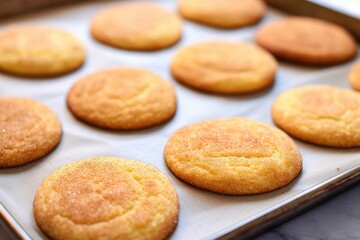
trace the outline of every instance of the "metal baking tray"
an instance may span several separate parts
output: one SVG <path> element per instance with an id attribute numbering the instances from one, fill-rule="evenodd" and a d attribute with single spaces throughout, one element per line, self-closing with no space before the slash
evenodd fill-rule
<path id="1" fill-rule="evenodd" d="M 251 118 L 273 125 L 270 109 L 273 99 L 282 91 L 298 86 L 309 84 L 328 84 L 350 88 L 347 79 L 348 72 L 355 59 L 348 63 L 327 68 L 300 66 L 280 61 L 275 84 L 268 90 L 253 94 L 233 96 L 226 96 L 207 94 L 190 89 L 174 81 L 169 71 L 169 63 L 176 50 L 185 45 L 206 40 L 227 40 L 253 42 L 256 30 L 263 25 L 275 19 L 282 18 L 286 14 L 270 8 L 263 20 L 255 26 L 233 30 L 220 30 L 185 21 L 183 36 L 180 42 L 169 49 L 153 52 L 136 52 L 121 50 L 103 45 L 92 39 L 89 32 L 89 22 L 98 11 L 117 3 L 113 1 L 91 1 L 4 20 L 0 24 L 0 30 L 8 25 L 18 23 L 33 23 L 53 25 L 68 30 L 74 34 L 84 43 L 87 53 L 86 61 L 83 67 L 77 71 L 61 77 L 45 79 L 29 79 L 0 74 L 0 96 L 22 96 L 37 99 L 46 104 L 56 112 L 63 124 L 63 135 L 61 143 L 52 153 L 40 160 L 20 167 L 5 169 L 0 169 L 0 213 L 17 235 L 24 239 L 46 239 L 34 222 L 32 207 L 35 192 L 44 178 L 54 170 L 69 163 L 92 156 L 115 156 L 143 161 L 156 166 L 172 180 L 178 192 L 180 203 L 180 214 L 177 228 L 171 236 L 171 240 L 186 239 L 229 239 L 235 236 L 239 239 L 248 239 L 333 194 L 360 179 L 360 148 L 336 149 L 317 146 L 296 141 L 303 156 L 303 172 L 289 185 L 274 192 L 249 196 L 227 196 L 204 191 L 191 186 L 177 179 L 167 168 L 163 158 L 163 149 L 169 137 L 180 127 L 207 119 L 239 116 Z M 178 109 L 176 115 L 169 123 L 145 130 L 126 132 L 101 130 L 76 120 L 66 107 L 65 99 L 67 92 L 77 79 L 87 74 L 103 69 L 118 66 L 138 67 L 152 70 L 172 82 L 176 89 L 178 100 Z M 175 1 L 153 0 L 167 8 L 176 11 Z"/>

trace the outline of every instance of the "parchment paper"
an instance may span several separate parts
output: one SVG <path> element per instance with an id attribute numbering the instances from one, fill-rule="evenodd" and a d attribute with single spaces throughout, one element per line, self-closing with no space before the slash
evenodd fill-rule
<path id="1" fill-rule="evenodd" d="M 265 211 L 270 211 L 285 202 L 300 196 L 303 192 L 360 164 L 360 149 L 334 149 L 316 146 L 296 141 L 303 156 L 303 172 L 294 182 L 282 189 L 269 193 L 250 196 L 225 196 L 197 189 L 177 179 L 167 168 L 163 158 L 163 149 L 168 138 L 180 127 L 207 119 L 239 116 L 251 118 L 273 125 L 270 112 L 270 107 L 274 97 L 286 89 L 307 84 L 328 84 L 350 88 L 346 78 L 351 65 L 355 60 L 339 66 L 324 68 L 305 67 L 281 62 L 277 73 L 276 82 L 269 90 L 254 94 L 235 96 L 225 96 L 206 94 L 185 87 L 174 81 L 169 72 L 169 63 L 176 50 L 182 46 L 201 41 L 214 39 L 253 42 L 255 32 L 261 25 L 285 15 L 270 9 L 263 20 L 257 25 L 237 30 L 218 30 L 185 21 L 183 36 L 180 42 L 172 48 L 155 52 L 136 52 L 120 50 L 100 44 L 91 38 L 89 31 L 89 23 L 93 15 L 103 9 L 116 3 L 112 1 L 98 1 L 78 4 L 11 19 L 1 22 L 0 29 L 13 23 L 38 23 L 60 27 L 73 33 L 84 43 L 87 53 L 86 64 L 76 72 L 60 77 L 48 79 L 29 79 L 0 74 L 0 96 L 23 96 L 40 100 L 56 112 L 62 122 L 63 136 L 60 144 L 52 153 L 40 160 L 21 167 L 0 170 L 0 201 L 31 237 L 35 239 L 45 238 L 34 222 L 32 210 L 33 197 L 42 180 L 54 170 L 69 163 L 93 156 L 114 156 L 142 161 L 156 166 L 169 177 L 176 187 L 180 201 L 180 215 L 178 225 L 171 239 L 206 239 L 219 233 L 231 230 L 234 225 L 244 223 Z M 128 132 L 107 131 L 92 127 L 75 119 L 66 107 L 65 100 L 67 92 L 75 81 L 82 76 L 102 69 L 117 66 L 132 66 L 152 70 L 172 82 L 176 89 L 178 100 L 178 107 L 176 115 L 170 122 L 161 126 L 145 130 Z M 175 1 L 153 0 L 169 9 L 176 10 Z"/>

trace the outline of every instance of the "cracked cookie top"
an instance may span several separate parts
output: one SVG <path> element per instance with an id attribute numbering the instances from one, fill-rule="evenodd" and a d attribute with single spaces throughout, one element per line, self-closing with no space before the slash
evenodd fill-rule
<path id="1" fill-rule="evenodd" d="M 60 121 L 53 111 L 41 103 L 35 100 L 27 98 L 12 97 L 0 98 L 0 167 L 10 167 L 22 165 L 40 158 L 52 151 L 60 142 L 62 130 Z"/>
<path id="2" fill-rule="evenodd" d="M 272 108 L 272 114 L 274 122 L 282 129 L 289 134 L 299 139 L 307 142 L 330 147 L 355 147 L 360 146 L 360 95 L 354 91 L 326 85 L 311 85 L 288 90 L 279 95 L 274 102 Z"/>
<path id="3" fill-rule="evenodd" d="M 300 173 L 302 162 L 302 158 L 294 142 L 282 131 L 262 123 L 253 120 L 242 118 L 231 118 L 227 119 L 216 119 L 198 123 L 181 128 L 173 134 L 166 145 L 164 154 L 167 165 L 176 176 L 188 183 L 200 188 L 223 194 L 239 195 L 244 194 L 253 194 L 267 192 L 284 186 L 293 180 Z"/>
<path id="4" fill-rule="evenodd" d="M 117 130 L 127 130 L 145 128 L 160 124 L 172 118 L 176 111 L 176 98 L 174 90 L 170 83 L 159 76 L 146 70 L 130 68 L 115 68 L 97 72 L 89 75 L 77 81 L 68 93 L 67 100 L 68 107 L 76 117 L 86 122 L 99 127 Z"/>
<path id="5" fill-rule="evenodd" d="M 137 161 L 110 157 L 97 157 L 83 160 L 65 166 L 55 171 L 46 178 L 38 189 L 34 201 L 34 213 L 35 219 L 40 228 L 50 237 L 54 239 L 165 239 L 174 229 L 177 223 L 179 203 L 175 189 L 169 179 L 156 168 L 148 164 Z"/>

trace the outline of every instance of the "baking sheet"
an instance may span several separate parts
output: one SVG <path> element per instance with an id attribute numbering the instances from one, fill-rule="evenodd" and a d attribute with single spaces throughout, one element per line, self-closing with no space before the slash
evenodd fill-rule
<path id="1" fill-rule="evenodd" d="M 58 78 L 42 79 L 28 79 L 5 75 L 0 75 L 0 96 L 22 96 L 37 99 L 46 104 L 57 113 L 63 125 L 63 137 L 61 143 L 51 154 L 40 160 L 21 167 L 0 170 L 0 203 L 30 237 L 35 239 L 46 238 L 35 224 L 32 213 L 32 204 L 34 195 L 42 180 L 54 170 L 66 164 L 85 158 L 95 156 L 114 156 L 142 161 L 156 166 L 172 180 L 178 192 L 180 203 L 180 213 L 178 225 L 170 239 L 205 239 L 218 237 L 257 219 L 266 213 L 273 212 L 283 205 L 301 198 L 305 194 L 320 188 L 325 182 L 338 179 L 344 174 L 360 167 L 360 149 L 335 149 L 316 146 L 296 141 L 303 156 L 303 170 L 299 177 L 288 186 L 273 192 L 251 196 L 225 196 L 197 189 L 178 180 L 167 168 L 163 158 L 163 150 L 168 138 L 180 127 L 207 119 L 239 116 L 252 118 L 273 125 L 271 118 L 270 107 L 274 97 L 284 90 L 306 84 L 328 84 L 350 88 L 346 77 L 353 61 L 345 64 L 328 68 L 305 67 L 281 62 L 277 73 L 276 82 L 271 89 L 255 94 L 236 96 L 224 96 L 201 93 L 179 84 L 169 74 L 169 63 L 176 50 L 185 45 L 205 40 L 229 40 L 251 42 L 258 27 L 284 15 L 279 12 L 270 9 L 264 19 L 256 26 L 235 30 L 219 30 L 185 21 L 183 37 L 179 43 L 171 48 L 155 52 L 136 52 L 120 50 L 100 44 L 93 40 L 89 33 L 89 23 L 93 15 L 105 8 L 114 4 L 114 1 L 96 1 L 68 6 L 53 10 L 11 19 L 1 22 L 0 28 L 15 23 L 36 23 L 52 25 L 66 29 L 74 34 L 84 43 L 87 53 L 86 64 L 76 72 Z M 172 82 L 176 89 L 178 100 L 178 109 L 176 115 L 169 123 L 146 130 L 127 132 L 101 130 L 76 120 L 66 107 L 65 100 L 68 90 L 78 78 L 101 69 L 118 66 L 128 66 L 144 68 L 155 72 Z M 175 12 L 176 6 L 175 1 L 152 0 Z"/>

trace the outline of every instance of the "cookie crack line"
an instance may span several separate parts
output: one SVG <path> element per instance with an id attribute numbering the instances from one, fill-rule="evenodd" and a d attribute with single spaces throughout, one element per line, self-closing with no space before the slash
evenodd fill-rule
<path id="1" fill-rule="evenodd" d="M 139 97 L 140 96 L 145 94 L 151 88 L 149 87 L 153 84 L 148 83 L 139 90 L 129 96 L 125 98 L 121 96 L 120 97 L 114 96 L 109 96 L 111 95 L 104 92 L 103 93 L 103 94 L 107 99 L 118 100 L 124 101 L 125 103 L 131 100 L 133 100 Z"/>
<path id="2" fill-rule="evenodd" d="M 256 155 L 255 153 L 241 154 L 233 153 L 235 154 L 217 153 L 205 155 L 205 157 L 214 158 L 233 157 L 244 158 L 248 159 L 255 158 L 268 158 L 273 156 L 277 153 L 281 155 L 281 153 L 276 145 L 272 142 L 265 139 L 262 139 L 263 142 L 268 144 L 273 147 L 274 150 L 268 155 L 270 156 L 265 156 L 253 157 L 249 155 Z M 204 156 L 204 155 L 200 153 L 204 151 L 201 149 L 197 149 L 193 144 L 191 141 L 188 142 L 189 150 L 188 152 L 197 152 Z M 254 131 L 252 132 L 256 132 L 257 130 L 258 129 L 250 128 Z M 219 157 L 217 156 L 220 155 Z"/>
<path id="3" fill-rule="evenodd" d="M 141 198 L 139 197 L 136 199 L 135 199 L 134 203 L 131 208 L 128 209 L 124 211 L 120 214 L 112 214 L 114 215 L 103 220 L 97 221 L 90 223 L 82 223 L 73 219 L 69 216 L 67 216 L 61 213 L 57 213 L 53 215 L 53 219 L 54 218 L 57 216 L 66 219 L 70 221 L 75 225 L 80 226 L 90 226 L 109 222 L 117 218 L 120 218 L 125 216 L 132 212 L 137 206 L 140 206 Z M 115 207 L 121 207 L 121 205 L 115 204 L 114 204 L 107 199 L 100 193 L 95 192 L 96 194 L 101 196 L 106 202 Z M 48 205 L 48 202 L 45 202 L 46 205 Z"/>
<path id="4" fill-rule="evenodd" d="M 243 154 L 216 154 L 218 155 L 212 154 L 206 154 L 201 156 L 204 157 L 212 159 L 230 158 L 247 159 L 256 159 L 269 158 L 273 157 L 276 153 L 278 151 L 273 151 L 272 153 L 266 156 L 256 156 L 256 154 L 255 153 L 252 157 L 251 155 L 252 155 L 251 153 L 242 155 Z"/>
<path id="5" fill-rule="evenodd" d="M 203 70 L 208 71 L 223 73 L 225 72 L 227 73 L 231 72 L 233 74 L 242 74 L 254 71 L 254 67 L 250 66 L 245 68 L 233 69 L 224 69 L 223 67 L 217 66 L 213 64 L 208 64 L 204 63 L 199 60 L 193 60 L 194 63 Z M 188 61 L 188 63 L 191 63 L 191 61 Z"/>
<path id="6" fill-rule="evenodd" d="M 284 160 L 283 155 L 277 146 L 272 142 L 263 139 L 264 142 L 272 146 L 274 149 L 270 155 L 266 156 L 253 157 L 244 155 L 244 156 L 233 155 L 229 154 L 223 154 L 219 157 L 215 155 L 215 156 L 210 154 L 208 155 L 204 155 L 200 154 L 200 156 L 204 158 L 208 158 L 212 160 L 216 160 L 223 159 L 229 157 L 248 160 L 252 159 L 256 160 L 263 159 L 270 159 L 276 155 L 278 155 L 280 160 L 281 158 L 283 162 Z M 196 163 L 192 165 L 194 166 L 204 170 L 212 174 L 213 174 L 211 170 L 204 166 L 200 163 Z M 239 165 L 232 166 L 231 164 L 227 164 L 227 165 L 232 167 L 232 169 L 238 167 L 246 167 L 252 169 L 254 168 L 254 164 L 249 163 L 249 166 L 237 166 Z M 201 150 L 195 149 L 191 143 L 190 141 L 189 145 L 190 151 L 188 152 L 201 152 Z M 174 161 L 178 162 L 182 162 L 180 157 L 175 157 Z M 247 154 L 247 155 L 251 155 L 252 154 Z"/>
<path id="7" fill-rule="evenodd" d="M 110 205 L 114 207 L 118 207 L 120 206 L 121 208 L 121 205 L 117 204 L 105 197 L 103 193 L 98 189 L 95 189 L 94 193 L 101 197 L 103 199 Z M 139 201 L 139 197 L 138 197 L 133 201 L 137 202 L 138 199 Z M 126 213 L 129 210 L 125 210 L 122 214 Z"/>
<path id="8" fill-rule="evenodd" d="M 303 114 L 307 114 L 306 113 L 310 116 L 307 116 L 313 120 L 331 120 L 342 124 L 345 125 L 351 124 L 354 120 L 354 119 L 351 121 L 344 121 L 344 116 L 350 112 L 354 112 L 356 109 L 354 110 L 346 108 L 344 104 L 342 103 L 343 106 L 345 110 L 337 117 L 328 116 L 317 114 L 316 112 L 310 111 L 305 111 L 307 110 L 299 107 L 297 107 L 293 104 L 295 103 L 290 103 L 286 105 L 291 108 L 293 112 L 298 112 Z"/>
<path id="9" fill-rule="evenodd" d="M 76 225 L 94 225 L 108 222 L 118 217 L 122 217 L 133 211 L 136 206 L 140 206 L 141 199 L 138 195 L 137 197 L 134 201 L 134 204 L 130 208 L 123 211 L 122 213 L 104 220 L 86 224 L 87 223 L 81 223 L 74 220 L 70 217 L 60 213 L 56 213 L 53 217 L 59 216 L 67 219 Z M 106 198 L 102 193 L 97 190 L 99 189 L 94 189 L 93 193 L 97 195 L 102 197 L 107 203 L 116 208 L 121 207 L 123 207 L 121 205 L 114 203 Z M 63 193 L 54 188 L 54 186 L 51 186 L 50 189 L 55 192 L 61 194 Z M 134 180 L 139 184 L 143 191 L 143 189 L 142 185 L 134 178 Z M 50 205 L 48 201 L 44 201 L 45 206 L 46 205 Z M 92 182 L 96 185 L 97 185 L 101 182 Z M 129 171 L 124 170 L 128 173 Z M 145 195 L 141 195 L 139 196 L 143 196 Z"/>
<path id="10" fill-rule="evenodd" d="M 58 213 L 54 215 L 53 218 L 59 217 L 67 220 L 73 223 L 74 225 L 79 226 L 92 226 L 106 223 L 111 221 L 117 218 L 123 217 L 123 215 L 115 215 L 104 220 L 99 221 L 91 223 L 81 223 L 74 220 L 70 217 L 62 214 L 60 213 Z"/>
<path id="11" fill-rule="evenodd" d="M 93 226 L 110 222 L 118 218 L 122 218 L 127 215 L 134 211 L 136 207 L 141 207 L 141 205 L 140 203 L 142 198 L 138 197 L 134 202 L 134 203 L 131 208 L 127 209 L 127 210 L 120 214 L 113 214 L 113 216 L 106 219 L 90 223 L 81 223 L 73 219 L 72 218 L 61 213 L 57 213 L 52 217 L 54 218 L 59 217 L 67 220 L 73 223 L 74 225 L 79 226 Z M 149 213 L 148 211 L 144 209 L 149 215 L 155 216 L 159 214 L 159 212 L 158 212 L 154 215 Z M 131 225 L 131 228 L 135 229 L 136 227 Z M 151 221 L 153 222 L 154 221 L 154 217 Z M 117 206 L 122 206 L 120 205 L 114 205 Z M 162 194 L 159 195 L 163 196 Z M 103 199 L 107 200 L 106 198 Z"/>
<path id="12" fill-rule="evenodd" d="M 224 155 L 219 157 L 208 155 L 204 155 L 200 156 L 203 158 L 207 158 L 213 160 L 220 160 L 228 157 L 231 158 L 236 158 L 240 160 L 244 159 L 248 160 L 251 159 L 255 160 L 266 159 L 270 159 L 275 156 L 278 155 L 281 157 L 282 155 L 278 148 L 274 148 L 276 149 L 271 154 L 267 156 L 255 157 L 250 157 L 231 155 Z M 239 165 L 229 163 L 225 165 L 233 168 L 242 167 L 250 168 L 253 169 L 255 165 L 251 163 L 246 163 Z M 206 163 L 197 162 L 191 165 L 194 167 L 200 168 L 202 169 L 212 174 L 213 174 L 206 164 Z M 177 162 L 181 162 L 179 157 L 175 157 L 175 158 Z"/>

